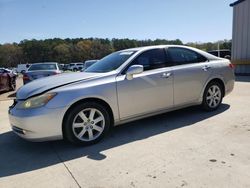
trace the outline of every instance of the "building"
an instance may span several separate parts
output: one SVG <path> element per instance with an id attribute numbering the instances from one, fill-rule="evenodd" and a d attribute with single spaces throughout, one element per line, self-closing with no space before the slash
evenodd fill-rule
<path id="1" fill-rule="evenodd" d="M 233 26 L 232 47 L 232 63 L 236 65 L 236 74 L 246 74 L 250 75 L 250 0 L 239 0 L 229 5 L 234 8 L 233 9 Z"/>

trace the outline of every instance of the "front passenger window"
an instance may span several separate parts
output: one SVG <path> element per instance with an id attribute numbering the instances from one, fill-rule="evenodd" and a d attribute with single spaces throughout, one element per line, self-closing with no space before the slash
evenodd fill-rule
<path id="1" fill-rule="evenodd" d="M 144 71 L 151 70 L 155 69 L 160 68 L 166 67 L 166 62 L 165 51 L 162 49 L 151 49 L 153 50 L 149 50 L 145 52 L 144 52 L 140 55 L 133 61 L 132 65 L 142 65 L 144 67 Z"/>

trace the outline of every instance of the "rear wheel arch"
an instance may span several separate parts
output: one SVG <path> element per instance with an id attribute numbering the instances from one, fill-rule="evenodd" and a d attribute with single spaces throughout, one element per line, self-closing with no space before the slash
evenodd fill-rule
<path id="1" fill-rule="evenodd" d="M 206 85 L 203 92 L 204 94 L 205 89 L 210 83 L 215 82 L 221 85 L 222 89 L 222 93 L 223 91 L 222 95 L 224 98 L 225 94 L 225 86 L 224 81 L 220 78 L 214 78 L 210 80 Z"/>
<path id="2" fill-rule="evenodd" d="M 75 107 L 80 104 L 82 104 L 88 102 L 94 102 L 99 104 L 106 108 L 110 116 L 111 122 L 112 127 L 114 124 L 114 117 L 113 112 L 109 104 L 105 101 L 101 99 L 97 98 L 84 98 L 86 99 L 82 99 L 78 101 L 77 101 L 70 106 L 65 113 L 63 118 L 62 127 L 62 132 L 64 137 L 64 127 L 66 126 L 64 126 L 66 122 L 66 119 L 70 111 Z"/>

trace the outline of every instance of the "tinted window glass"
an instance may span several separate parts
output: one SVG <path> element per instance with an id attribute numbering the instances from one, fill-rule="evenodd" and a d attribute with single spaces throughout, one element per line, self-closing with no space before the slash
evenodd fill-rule
<path id="1" fill-rule="evenodd" d="M 193 63 L 203 62 L 207 61 L 207 59 L 198 53 L 194 51 L 188 49 L 182 48 L 168 48 L 167 52 L 171 59 L 174 64 L 179 65 Z"/>
<path id="2" fill-rule="evenodd" d="M 140 55 L 133 61 L 132 65 L 143 65 L 144 69 L 144 71 L 149 70 L 165 67 L 166 67 L 166 59 L 164 49 L 152 49 L 154 50 L 149 50 L 145 52 L 144 52 Z"/>
<path id="3" fill-rule="evenodd" d="M 45 70 L 56 70 L 57 69 L 56 64 L 33 64 L 33 66 L 32 64 L 28 70 L 29 71 Z"/>

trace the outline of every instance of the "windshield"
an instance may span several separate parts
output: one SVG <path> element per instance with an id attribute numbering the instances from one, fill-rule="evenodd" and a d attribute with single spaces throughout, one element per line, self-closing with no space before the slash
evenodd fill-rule
<path id="1" fill-rule="evenodd" d="M 56 64 L 33 64 L 33 66 L 32 64 L 28 70 L 29 71 L 45 70 L 56 70 L 57 69 Z"/>
<path id="2" fill-rule="evenodd" d="M 118 51 L 120 52 L 115 52 L 109 55 L 98 61 L 85 70 L 85 72 L 95 72 L 100 73 L 109 72 L 115 70 L 123 64 L 127 59 L 133 55 L 136 51 Z"/>

